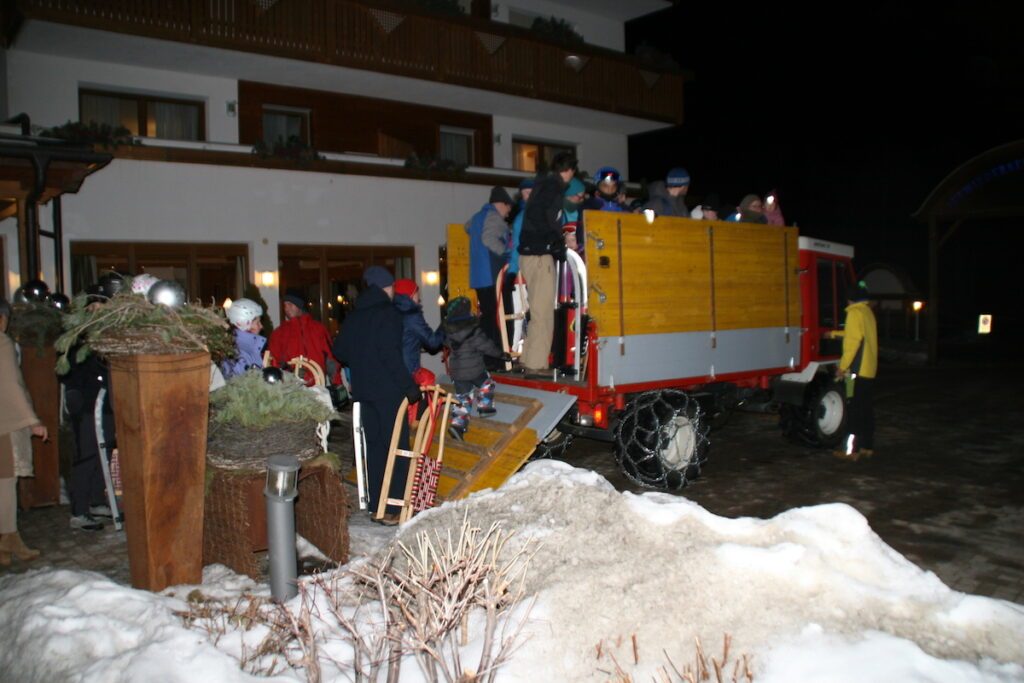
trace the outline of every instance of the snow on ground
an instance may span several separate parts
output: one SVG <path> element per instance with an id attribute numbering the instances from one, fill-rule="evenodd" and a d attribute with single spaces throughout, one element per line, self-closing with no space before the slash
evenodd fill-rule
<path id="1" fill-rule="evenodd" d="M 525 627 L 526 641 L 498 674 L 498 681 L 607 681 L 619 667 L 636 681 L 652 679 L 659 669 L 693 662 L 697 637 L 709 656 L 720 657 L 724 633 L 732 637 L 730 662 L 747 654 L 756 682 L 829 681 L 1024 681 L 1024 606 L 955 592 L 884 544 L 855 509 L 839 504 L 793 509 L 768 520 L 721 518 L 684 499 L 670 495 L 618 493 L 597 474 L 554 461 L 537 461 L 500 488 L 422 514 L 397 532 L 409 544 L 419 532 L 460 528 L 463 516 L 484 529 L 495 521 L 516 534 L 506 550 L 510 553 L 532 538 L 538 543 L 527 578 L 528 593 L 538 595 Z M 235 656 L 258 635 L 229 633 L 213 644 L 202 631 L 186 629 L 174 612 L 184 610 L 191 587 L 176 587 L 158 595 L 121 587 L 93 573 L 45 570 L 0 578 L 0 681 L 250 681 L 256 678 L 240 671 Z M 205 596 L 232 599 L 248 591 L 265 596 L 267 589 L 218 566 L 207 568 L 201 590 Z M 394 530 L 353 520 L 353 553 L 379 553 Z M 402 680 L 424 680 L 411 658 L 402 668 Z M 305 680 L 302 669 L 289 669 L 268 680 Z M 325 664 L 324 680 L 349 680 Z M 332 655 L 345 657 L 345 649 L 334 647 Z"/>

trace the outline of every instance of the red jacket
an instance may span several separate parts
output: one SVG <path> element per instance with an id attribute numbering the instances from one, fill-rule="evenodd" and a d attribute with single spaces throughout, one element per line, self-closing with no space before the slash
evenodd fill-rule
<path id="1" fill-rule="evenodd" d="M 300 355 L 319 364 L 326 374 L 328 360 L 334 360 L 331 350 L 331 340 L 325 327 L 308 314 L 304 314 L 298 317 L 285 321 L 272 332 L 267 347 L 272 357 L 273 366 L 285 367 L 290 360 Z M 328 382 L 335 385 L 340 384 L 340 371 L 335 361 L 334 373 L 327 377 Z M 306 380 L 309 385 L 313 384 L 312 376 L 307 375 Z"/>

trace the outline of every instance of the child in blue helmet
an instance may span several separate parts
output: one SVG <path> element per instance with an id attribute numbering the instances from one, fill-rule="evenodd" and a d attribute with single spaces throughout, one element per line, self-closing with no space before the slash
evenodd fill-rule
<path id="1" fill-rule="evenodd" d="M 584 204 L 583 209 L 618 212 L 629 212 L 628 208 L 621 203 L 620 198 L 622 187 L 621 176 L 616 168 L 609 166 L 602 166 L 594 176 L 595 194 Z"/>
<path id="2" fill-rule="evenodd" d="M 449 373 L 454 383 L 458 403 L 453 405 L 449 433 L 451 437 L 461 441 L 468 428 L 471 408 L 475 405 L 481 417 L 493 415 L 496 411 L 494 404 L 495 384 L 486 369 L 484 357 L 505 357 L 501 349 L 481 330 L 479 318 L 473 314 L 470 300 L 465 297 L 457 297 L 450 302 L 444 324 L 445 344 L 449 351 L 447 364 Z"/>

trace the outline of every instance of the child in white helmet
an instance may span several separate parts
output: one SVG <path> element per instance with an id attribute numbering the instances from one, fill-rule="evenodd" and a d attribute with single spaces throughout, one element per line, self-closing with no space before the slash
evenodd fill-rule
<path id="1" fill-rule="evenodd" d="M 244 372 L 252 367 L 263 367 L 263 352 L 267 342 L 266 338 L 258 334 L 262 329 L 261 317 L 263 313 L 262 307 L 251 299 L 241 298 L 232 303 L 226 312 L 227 318 L 234 328 L 235 344 L 238 357 L 224 359 L 221 363 L 221 369 L 225 379 Z"/>

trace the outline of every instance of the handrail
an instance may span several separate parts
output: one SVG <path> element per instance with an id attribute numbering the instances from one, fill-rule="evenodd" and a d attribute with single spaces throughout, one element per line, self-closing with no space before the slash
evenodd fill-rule
<path id="1" fill-rule="evenodd" d="M 392 1 L 366 4 L 352 0 L 278 0 L 267 9 L 249 0 L 15 0 L 18 10 L 27 18 L 182 42 L 377 71 L 530 97 L 670 123 L 681 123 L 683 75 L 676 70 L 648 66 L 636 58 L 590 45 L 565 46 L 536 36 L 518 27 L 466 17 L 431 16 Z M 571 54 L 580 59 L 566 61 Z"/>

